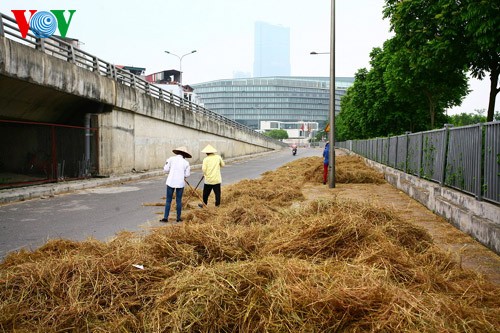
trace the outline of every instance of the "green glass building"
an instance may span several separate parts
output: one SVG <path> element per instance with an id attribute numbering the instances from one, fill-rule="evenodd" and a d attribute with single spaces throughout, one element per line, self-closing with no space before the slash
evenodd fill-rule
<path id="1" fill-rule="evenodd" d="M 260 121 L 271 121 L 294 122 L 301 121 L 318 122 L 321 128 L 325 126 L 328 120 L 329 108 L 330 81 L 329 77 L 308 77 L 277 76 L 273 77 L 266 77 L 225 79 L 190 85 L 193 89 L 201 105 L 208 109 L 240 123 L 254 129 L 259 129 Z M 335 91 L 336 114 L 340 111 L 340 99 L 354 82 L 354 78 L 344 77 L 337 77 Z"/>

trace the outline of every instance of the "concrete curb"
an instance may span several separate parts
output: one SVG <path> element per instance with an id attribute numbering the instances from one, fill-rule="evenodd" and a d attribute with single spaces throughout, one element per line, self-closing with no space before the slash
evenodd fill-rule
<path id="1" fill-rule="evenodd" d="M 112 175 L 106 178 L 95 178 L 55 183 L 50 183 L 39 185 L 29 186 L 0 190 L 0 205 L 15 202 L 47 197 L 51 197 L 58 194 L 68 193 L 74 191 L 110 185 L 156 177 L 165 176 L 164 170 L 156 170 L 141 172 L 136 172 L 119 175 Z M 231 158 L 224 161 L 228 164 L 243 160 L 246 160 L 266 155 L 275 151 L 261 153 Z M 197 170 L 201 169 L 201 164 L 191 165 L 191 170 Z"/>

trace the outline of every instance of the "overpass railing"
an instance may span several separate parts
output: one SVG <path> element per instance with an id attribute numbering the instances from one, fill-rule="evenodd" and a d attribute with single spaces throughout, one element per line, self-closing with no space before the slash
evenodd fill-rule
<path id="1" fill-rule="evenodd" d="M 352 140 L 341 142 L 335 142 L 337 147 L 348 149 L 360 155 L 377 162 L 416 176 L 450 187 L 474 196 L 479 200 L 486 200 L 500 205 L 500 122 L 495 121 L 487 123 L 468 126 L 456 127 L 447 126 L 442 129 L 383 138 L 376 138 L 364 140 Z"/>
<path id="2" fill-rule="evenodd" d="M 136 89 L 144 93 L 189 111 L 201 114 L 205 116 L 261 138 L 267 141 L 277 142 L 277 141 L 233 120 L 216 113 L 188 100 L 178 96 L 151 83 L 138 76 L 133 74 L 80 49 L 60 38 L 54 36 L 47 38 L 38 38 L 28 30 L 27 38 L 23 38 L 15 20 L 0 12 L 0 36 L 8 38 L 20 43 L 34 48 L 62 60 L 67 61 L 87 70 L 94 72 Z"/>

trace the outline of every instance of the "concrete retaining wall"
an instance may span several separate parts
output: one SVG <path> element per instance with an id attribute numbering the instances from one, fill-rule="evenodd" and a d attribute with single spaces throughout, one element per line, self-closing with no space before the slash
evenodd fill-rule
<path id="1" fill-rule="evenodd" d="M 200 163 L 205 155 L 200 152 L 208 144 L 213 145 L 224 158 L 232 158 L 254 154 L 283 148 L 281 146 L 257 139 L 252 139 L 250 135 L 246 138 L 240 133 L 240 140 L 220 135 L 225 133 L 218 124 L 205 124 L 199 129 L 179 125 L 175 123 L 160 120 L 129 111 L 115 109 L 113 112 L 97 115 L 99 126 L 99 175 L 106 175 L 127 173 L 133 170 L 138 171 L 154 170 L 162 168 L 167 158 L 173 155 L 172 149 L 181 146 L 186 146 L 193 157 L 189 161 L 193 164 Z M 210 133 L 210 126 L 214 127 Z M 226 129 L 226 133 L 232 132 Z"/>
<path id="2" fill-rule="evenodd" d="M 9 85 L 9 80 L 20 88 L 5 95 L 5 105 L 10 105 L 9 110 L 0 110 L 0 117 L 42 122 L 51 122 L 67 113 L 75 112 L 75 103 L 81 101 L 93 101 L 92 107 L 82 107 L 79 111 L 79 118 L 83 119 L 85 113 L 93 114 L 92 126 L 99 129 L 98 166 L 97 174 L 105 176 L 136 171 L 144 171 L 162 168 L 166 158 L 172 155 L 172 149 L 181 146 L 186 146 L 193 156 L 191 163 L 201 162 L 200 150 L 209 143 L 216 147 L 224 158 L 232 158 L 274 150 L 283 149 L 286 145 L 262 136 L 255 132 L 238 129 L 202 113 L 168 103 L 101 75 L 72 64 L 6 38 L 0 37 L 0 76 L 3 75 L 5 84 Z M 57 108 L 53 106 L 61 96 L 72 96 L 71 100 Z M 31 99 L 42 91 L 44 97 L 35 101 Z M 44 104 L 34 109 L 31 104 Z M 11 103 L 11 100 L 23 103 Z"/>

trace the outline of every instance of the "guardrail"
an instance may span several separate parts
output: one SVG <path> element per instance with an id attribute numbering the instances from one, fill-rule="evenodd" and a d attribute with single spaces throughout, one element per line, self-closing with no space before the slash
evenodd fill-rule
<path id="1" fill-rule="evenodd" d="M 233 120 L 216 113 L 186 99 L 182 98 L 147 81 L 138 76 L 133 74 L 80 49 L 74 47 L 74 45 L 54 36 L 47 38 L 38 38 L 29 31 L 25 39 L 23 38 L 15 20 L 0 12 L 0 36 L 8 38 L 20 43 L 26 45 L 90 71 L 114 80 L 120 83 L 131 87 L 151 96 L 189 111 L 201 114 L 209 118 L 228 125 L 237 129 L 251 134 L 261 138 L 267 141 L 277 142 L 277 141 Z"/>
<path id="2" fill-rule="evenodd" d="M 500 122 L 496 121 L 487 123 L 468 126 L 456 127 L 447 126 L 442 129 L 416 133 L 408 133 L 404 135 L 384 138 L 376 138 L 364 140 L 352 140 L 341 142 L 336 142 L 336 146 L 347 149 L 367 158 L 421 178 L 436 182 L 474 196 L 479 200 L 486 200 L 500 205 Z"/>

